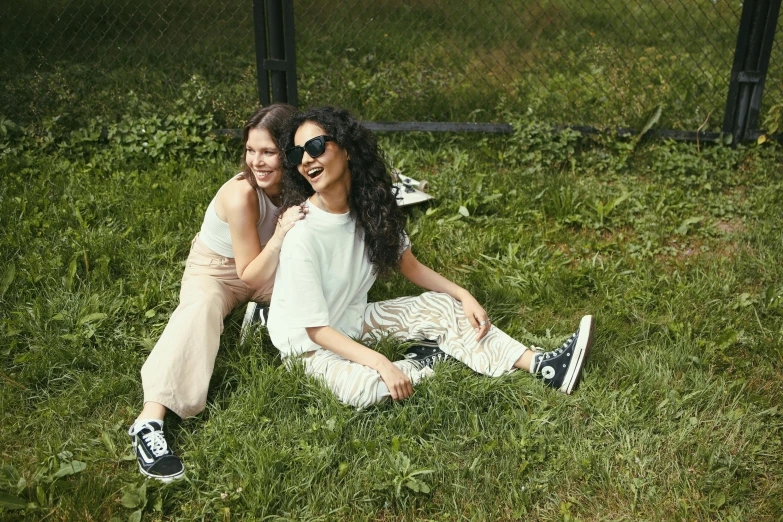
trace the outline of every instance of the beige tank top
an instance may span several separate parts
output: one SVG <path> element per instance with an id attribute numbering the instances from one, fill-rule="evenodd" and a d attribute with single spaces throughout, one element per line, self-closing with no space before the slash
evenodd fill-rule
<path id="1" fill-rule="evenodd" d="M 218 254 L 230 258 L 235 258 L 231 240 L 229 225 L 218 217 L 215 208 L 216 197 L 226 185 L 242 175 L 239 174 L 224 184 L 212 200 L 206 210 L 199 237 L 200 241 L 206 246 Z M 261 246 L 265 246 L 274 233 L 277 224 L 276 213 L 278 209 L 261 189 L 256 189 L 259 205 L 260 217 L 256 225 Z"/>

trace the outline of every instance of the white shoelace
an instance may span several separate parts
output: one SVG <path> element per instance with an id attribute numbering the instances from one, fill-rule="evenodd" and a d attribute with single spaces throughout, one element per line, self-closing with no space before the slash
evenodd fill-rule
<path id="1" fill-rule="evenodd" d="M 165 454 L 168 449 L 164 434 L 161 430 L 154 430 L 141 436 L 156 458 Z"/>
<path id="2" fill-rule="evenodd" d="M 427 357 L 421 361 L 425 366 L 433 367 L 435 363 L 446 361 L 452 357 L 444 352 L 438 352 L 438 353 L 431 355 Z"/>
<path id="3" fill-rule="evenodd" d="M 555 357 L 563 353 L 566 349 L 571 347 L 578 334 L 578 330 L 568 338 L 561 346 L 561 347 L 553 351 L 537 353 L 534 357 L 533 362 L 534 367 L 532 372 L 537 373 L 540 369 L 544 361 Z"/>
<path id="4" fill-rule="evenodd" d="M 563 343 L 560 348 L 553 351 L 544 353 L 544 359 L 547 359 L 555 357 L 559 355 L 564 351 L 571 346 L 576 337 L 578 332 L 576 332 Z"/>

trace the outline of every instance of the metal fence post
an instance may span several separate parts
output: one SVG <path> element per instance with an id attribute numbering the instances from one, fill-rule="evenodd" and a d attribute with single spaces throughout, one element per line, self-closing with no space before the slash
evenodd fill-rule
<path id="1" fill-rule="evenodd" d="M 293 0 L 253 0 L 253 8 L 258 90 L 260 105 L 267 105 L 273 102 L 286 102 L 296 106 L 297 102 L 296 69 Z M 270 80 L 271 82 L 271 98 L 270 95 Z"/>
<path id="2" fill-rule="evenodd" d="M 781 0 L 745 0 L 743 7 L 735 51 L 724 120 L 723 132 L 731 134 L 733 144 L 749 138 L 750 133 L 754 131 L 758 125 L 759 113 L 764 85 L 769 63 L 776 26 L 781 5 Z"/>

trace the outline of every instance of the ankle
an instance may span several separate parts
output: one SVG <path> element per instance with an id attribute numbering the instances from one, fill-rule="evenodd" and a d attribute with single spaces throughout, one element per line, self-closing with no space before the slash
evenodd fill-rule
<path id="1" fill-rule="evenodd" d="M 142 425 L 143 424 L 147 424 L 151 422 L 153 422 L 157 423 L 162 427 L 164 423 L 164 419 L 140 417 L 136 418 L 132 424 L 132 426 Z"/>
<path id="2" fill-rule="evenodd" d="M 162 422 L 165 416 L 167 409 L 165 406 L 157 402 L 147 401 L 144 406 L 137 418 L 137 420 L 156 420 Z"/>
<path id="3" fill-rule="evenodd" d="M 547 353 L 542 350 L 534 351 L 532 353 L 530 365 L 528 370 L 530 374 L 535 375 L 540 372 L 541 364 L 544 359 L 544 354 Z"/>
<path id="4" fill-rule="evenodd" d="M 531 348 L 527 348 L 520 357 L 514 364 L 516 368 L 531 372 L 532 374 L 532 369 L 534 357 L 537 352 Z"/>

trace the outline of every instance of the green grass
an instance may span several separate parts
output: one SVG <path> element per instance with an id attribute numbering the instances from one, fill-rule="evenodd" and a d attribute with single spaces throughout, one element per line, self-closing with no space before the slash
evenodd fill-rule
<path id="1" fill-rule="evenodd" d="M 124 431 L 141 407 L 140 367 L 176 304 L 183 261 L 210 197 L 235 169 L 239 145 L 208 136 L 216 120 L 206 105 L 192 113 L 185 112 L 200 91 L 195 83 L 168 124 L 157 107 L 138 106 L 103 138 L 86 129 L 71 132 L 56 122 L 37 134 L 18 129 L 7 132 L 0 164 L 0 362 L 0 456 L 0 501 L 25 503 L 27 509 L 0 511 L 0 520 L 183 520 L 617 520 L 779 520 L 783 512 L 783 305 L 782 150 L 776 145 L 742 148 L 653 142 L 637 145 L 610 137 L 582 138 L 570 133 L 550 135 L 539 122 L 519 119 L 517 134 L 501 137 L 417 134 L 382 136 L 382 144 L 395 164 L 412 176 L 429 180 L 436 199 L 428 206 L 410 208 L 408 229 L 418 258 L 473 292 L 499 327 L 526 343 L 555 347 L 586 312 L 597 316 L 596 341 L 579 390 L 567 398 L 520 372 L 497 380 L 482 377 L 457 364 L 445 364 L 406 401 L 358 412 L 339 404 L 331 394 L 297 368 L 287 372 L 265 335 L 238 347 L 239 309 L 227 319 L 205 413 L 189 421 L 168 420 L 172 444 L 188 465 L 188 480 L 172 487 L 141 480 Z M 399 276 L 375 285 L 370 299 L 385 299 L 418 291 Z M 386 340 L 377 349 L 397 357 L 402 348 Z"/>

